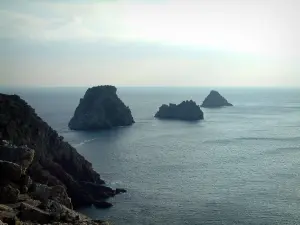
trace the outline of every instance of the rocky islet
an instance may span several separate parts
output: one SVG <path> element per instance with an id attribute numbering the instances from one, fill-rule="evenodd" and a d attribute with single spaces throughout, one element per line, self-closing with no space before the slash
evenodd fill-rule
<path id="1" fill-rule="evenodd" d="M 106 85 L 104 86 L 96 86 L 88 89 L 83 97 L 80 101 L 75 111 L 74 115 L 71 119 L 68 125 L 70 129 L 75 130 L 89 130 L 110 129 L 114 127 L 127 126 L 132 125 L 134 122 L 130 109 L 122 101 L 117 95 L 117 88 L 113 86 Z"/>
<path id="2" fill-rule="evenodd" d="M 204 100 L 201 106 L 201 107 L 206 108 L 217 108 L 229 106 L 234 106 L 226 100 L 220 93 L 214 90 L 212 90 L 209 94 Z"/>
<path id="3" fill-rule="evenodd" d="M 155 115 L 156 118 L 162 119 L 181 120 L 190 121 L 203 120 L 204 118 L 203 112 L 200 108 L 194 101 L 190 100 L 191 101 L 184 101 L 177 105 L 172 103 L 168 105 L 164 104 L 160 107 L 158 111 Z"/>

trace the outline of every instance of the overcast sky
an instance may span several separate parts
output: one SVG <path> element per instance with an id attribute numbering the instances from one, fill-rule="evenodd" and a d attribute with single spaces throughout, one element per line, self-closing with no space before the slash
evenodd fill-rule
<path id="1" fill-rule="evenodd" d="M 300 86 L 300 13 L 300 0 L 175 0 L 171 1 L 155 0 L 97 0 L 84 1 L 68 0 L 0 0 L 0 85 L 35 86 L 83 86 L 107 84 L 122 86 Z"/>

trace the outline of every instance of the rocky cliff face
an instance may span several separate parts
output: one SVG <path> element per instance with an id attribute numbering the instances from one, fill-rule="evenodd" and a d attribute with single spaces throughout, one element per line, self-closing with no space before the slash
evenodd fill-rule
<path id="1" fill-rule="evenodd" d="M 133 124 L 134 122 L 130 109 L 119 99 L 116 92 L 118 90 L 113 86 L 96 86 L 88 89 L 79 104 L 75 111 L 74 115 L 69 123 L 69 128 L 75 130 L 86 130 L 105 129 L 109 129 L 113 127 L 122 126 L 128 126 Z"/>
<path id="2" fill-rule="evenodd" d="M 201 107 L 208 108 L 215 108 L 227 106 L 233 106 L 232 104 L 227 101 L 224 97 L 219 94 L 219 92 L 212 90 L 208 96 L 206 97 L 201 106 Z"/>
<path id="3" fill-rule="evenodd" d="M 7 190 L 14 188 L 22 192 L 26 193 L 31 187 L 24 185 L 16 187 L 14 183 L 7 182 L 7 173 L 3 172 L 2 168 L 10 168 L 11 177 L 15 179 L 19 183 L 19 171 L 16 167 L 20 167 L 21 173 L 21 177 L 30 183 L 44 185 L 51 187 L 59 186 L 66 190 L 67 196 L 70 197 L 70 204 L 67 199 L 64 204 L 68 208 L 85 206 L 93 204 L 104 207 L 108 207 L 112 204 L 104 202 L 106 199 L 115 195 L 118 191 L 105 186 L 103 180 L 101 180 L 100 175 L 94 171 L 91 164 L 87 161 L 70 145 L 39 117 L 31 107 L 23 100 L 18 96 L 0 94 L 0 141 L 5 144 L 0 145 L 0 158 L 3 162 L 0 165 L 1 169 L 0 178 L 0 188 Z"/>
<path id="4" fill-rule="evenodd" d="M 183 102 L 177 105 L 176 104 L 162 105 L 159 109 L 157 113 L 155 115 L 156 118 L 165 119 L 170 119 L 185 120 L 189 121 L 200 120 L 204 119 L 204 116 L 202 111 L 198 105 L 193 101 L 183 101 Z"/>
<path id="5" fill-rule="evenodd" d="M 28 170 L 31 165 L 34 161 L 35 155 L 35 151 L 25 146 L 17 146 L 6 140 L 1 140 L 0 145 L 0 224 L 31 224 L 92 224 L 90 225 L 104 224 L 100 221 L 94 221 L 72 210 L 73 206 L 64 186 L 62 185 L 56 185 L 51 187 L 44 184 L 37 183 L 31 179 Z"/>

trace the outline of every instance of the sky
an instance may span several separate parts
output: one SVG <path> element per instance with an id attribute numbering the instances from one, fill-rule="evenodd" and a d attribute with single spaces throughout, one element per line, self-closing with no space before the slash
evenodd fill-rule
<path id="1" fill-rule="evenodd" d="M 300 13 L 300 0 L 155 0 L 0 0 L 0 85 L 13 86 L 86 86 L 110 84 L 120 86 L 266 86 L 300 87 Z"/>

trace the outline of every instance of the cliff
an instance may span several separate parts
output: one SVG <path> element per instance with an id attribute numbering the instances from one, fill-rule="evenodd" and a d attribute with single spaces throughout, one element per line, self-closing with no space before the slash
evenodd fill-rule
<path id="1" fill-rule="evenodd" d="M 69 128 L 75 130 L 85 130 L 108 129 L 120 126 L 128 126 L 133 124 L 134 122 L 130 109 L 121 101 L 117 95 L 117 91 L 116 87 L 112 86 L 97 86 L 88 89 L 79 104 L 75 111 L 74 115 L 71 119 L 69 123 Z"/>
<path id="2" fill-rule="evenodd" d="M 28 104 L 17 95 L 10 95 L 0 94 L 0 181 L 0 204 L 8 201 L 4 199 L 9 196 L 10 200 L 8 202 L 20 202 L 19 198 L 20 194 L 30 195 L 34 192 L 49 193 L 42 196 L 53 196 L 51 190 L 62 199 L 59 203 L 70 209 L 93 204 L 99 207 L 109 207 L 112 205 L 104 200 L 124 190 L 114 190 L 105 186 L 98 173 L 94 171 L 91 164 L 87 161 L 69 144 L 50 127 L 47 123 L 42 120 Z M 23 208 L 32 207 L 27 204 Z"/>
<path id="3" fill-rule="evenodd" d="M 201 107 L 208 108 L 215 108 L 227 106 L 234 106 L 226 100 L 223 96 L 219 94 L 219 92 L 212 90 L 208 96 L 206 97 L 201 106 Z"/>
<path id="4" fill-rule="evenodd" d="M 22 225 L 43 224 L 84 224 L 95 225 L 106 224 L 102 221 L 95 221 L 85 216 L 74 211 L 71 200 L 67 194 L 65 187 L 61 185 L 50 186 L 33 181 L 30 176 L 28 170 L 35 158 L 35 151 L 25 146 L 17 146 L 6 140 L 1 140 L 0 145 L 0 224 L 18 224 Z"/>
<path id="5" fill-rule="evenodd" d="M 191 121 L 200 120 L 204 119 L 204 116 L 202 111 L 198 105 L 193 101 L 192 100 L 190 101 L 184 101 L 181 103 L 177 105 L 175 104 L 171 104 L 167 105 L 165 104 L 160 107 L 158 111 L 155 115 L 156 118 L 165 119 L 173 119 Z"/>

